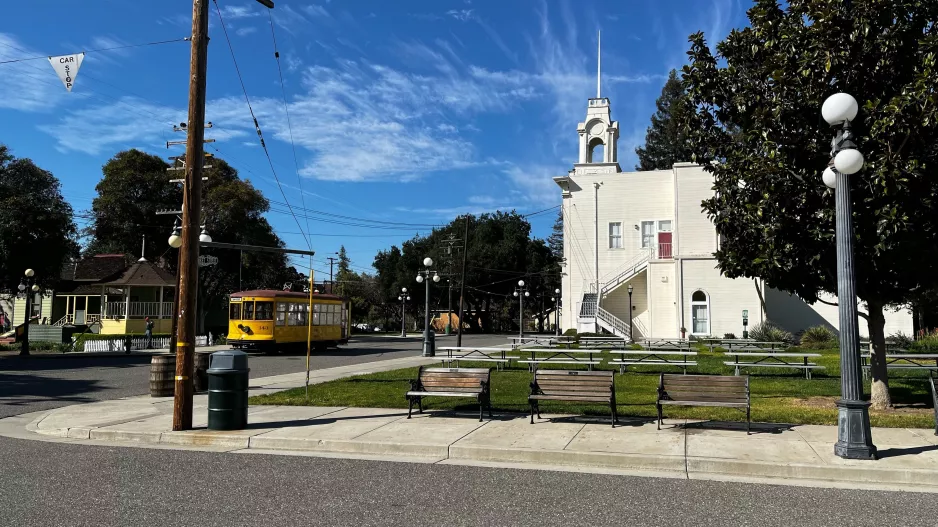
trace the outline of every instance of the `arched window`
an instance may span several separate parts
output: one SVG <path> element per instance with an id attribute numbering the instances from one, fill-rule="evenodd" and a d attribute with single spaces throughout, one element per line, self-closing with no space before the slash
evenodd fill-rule
<path id="1" fill-rule="evenodd" d="M 698 290 L 692 294 L 691 302 L 692 318 L 692 324 L 691 333 L 694 335 L 708 335 L 711 333 L 710 324 L 710 308 L 708 295 L 704 291 Z"/>
<path id="2" fill-rule="evenodd" d="M 587 162 L 590 163 L 600 163 L 604 162 L 604 145 L 601 138 L 595 137 L 590 141 Z"/>

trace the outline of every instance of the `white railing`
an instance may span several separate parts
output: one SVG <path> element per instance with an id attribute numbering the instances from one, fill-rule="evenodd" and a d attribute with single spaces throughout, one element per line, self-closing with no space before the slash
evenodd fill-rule
<path id="1" fill-rule="evenodd" d="M 665 243 L 657 243 L 657 259 L 673 259 L 672 247 L 672 243 L 667 242 Z"/>
<path id="2" fill-rule="evenodd" d="M 115 336 L 114 338 L 87 340 L 83 344 L 82 352 L 120 352 L 125 351 L 125 337 L 121 336 Z M 170 337 L 152 337 L 150 349 L 156 350 L 169 348 L 170 341 Z M 147 349 L 147 337 L 135 336 L 131 338 L 131 350 L 143 350 Z M 208 346 L 208 340 L 207 336 L 197 336 L 195 346 Z"/>
<path id="3" fill-rule="evenodd" d="M 627 322 L 623 321 L 608 311 L 601 307 L 597 307 L 597 319 L 603 323 L 616 335 L 622 337 L 629 338 L 629 327 Z"/>
<path id="4" fill-rule="evenodd" d="M 68 324 L 71 324 L 73 320 L 73 315 L 65 315 L 57 321 L 51 325 L 55 327 L 61 327 Z"/>
<path id="5" fill-rule="evenodd" d="M 638 254 L 621 266 L 603 277 L 601 291 L 604 295 L 632 277 L 645 268 L 651 258 L 652 252 L 652 248 L 642 248 Z"/>
<path id="6" fill-rule="evenodd" d="M 66 325 L 75 324 L 75 314 L 69 314 L 64 316 L 57 321 L 52 325 L 56 327 L 61 327 Z M 97 314 L 85 314 L 83 324 L 90 325 L 96 322 L 100 321 L 101 315 Z"/>
<path id="7" fill-rule="evenodd" d="M 129 318 L 159 317 L 168 318 L 173 316 L 173 302 L 129 302 L 130 311 Z M 128 304 L 125 302 L 107 302 L 105 305 L 104 317 L 108 319 L 117 319 L 124 318 L 126 313 Z"/>

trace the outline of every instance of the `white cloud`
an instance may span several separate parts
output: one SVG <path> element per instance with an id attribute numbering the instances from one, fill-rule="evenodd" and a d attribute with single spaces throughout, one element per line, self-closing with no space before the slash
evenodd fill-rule
<path id="1" fill-rule="evenodd" d="M 459 130 L 454 126 L 446 123 L 442 123 L 436 126 L 437 130 L 443 133 L 455 133 Z"/>
<path id="2" fill-rule="evenodd" d="M 256 32 L 258 28 L 251 26 L 247 26 L 238 29 L 234 32 L 239 36 L 245 36 Z"/>
<path id="3" fill-rule="evenodd" d="M 449 10 L 446 14 L 457 20 L 465 22 L 473 18 L 473 9 L 465 9 L 457 10 Z"/>
<path id="4" fill-rule="evenodd" d="M 551 178 L 567 174 L 567 170 L 561 163 L 555 165 L 529 164 L 522 166 L 512 165 L 504 169 L 503 172 L 515 186 L 516 190 L 525 201 L 541 205 L 553 205 L 560 200 L 559 188 Z"/>
<path id="5" fill-rule="evenodd" d="M 84 97 L 79 93 L 68 93 L 49 63 L 46 59 L 34 60 L 0 65 L 0 108 L 32 112 L 48 112 L 53 110 L 60 101 L 66 97 L 79 98 Z M 20 43 L 11 35 L 0 33 L 0 61 L 42 56 L 41 53 Z M 80 70 L 76 81 L 80 83 Z"/>
<path id="6" fill-rule="evenodd" d="M 219 8 L 225 21 L 246 18 L 258 17 L 263 14 L 262 9 L 266 9 L 258 4 L 257 7 L 251 4 L 234 5 L 226 4 Z M 212 13 L 214 14 L 214 9 L 211 9 Z"/>
<path id="7" fill-rule="evenodd" d="M 316 17 L 329 17 L 330 15 L 326 9 L 322 6 L 314 4 L 310 4 L 302 8 L 305 12 L 311 16 Z"/>

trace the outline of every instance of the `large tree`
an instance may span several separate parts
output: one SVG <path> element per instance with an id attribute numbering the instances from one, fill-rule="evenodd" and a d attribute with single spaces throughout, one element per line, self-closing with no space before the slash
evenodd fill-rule
<path id="1" fill-rule="evenodd" d="M 157 216 L 156 211 L 162 209 L 172 210 L 181 207 L 182 194 L 179 185 L 170 182 L 169 166 L 158 157 L 135 150 L 120 152 L 103 167 L 104 176 L 97 186 L 98 195 L 92 203 L 91 222 L 86 231 L 91 238 L 85 252 L 91 254 L 106 252 L 139 255 L 142 234 L 146 234 L 146 257 L 175 272 L 177 264 L 177 251 L 169 248 L 167 241 L 175 220 L 174 216 Z M 247 180 L 240 179 L 237 171 L 221 158 L 212 158 L 211 168 L 204 171 L 202 221 L 214 241 L 272 247 L 283 247 L 283 243 L 264 216 L 269 208 L 268 200 Z M 294 269 L 286 267 L 286 257 L 281 254 L 213 249 L 201 249 L 201 254 L 218 256 L 218 264 L 200 268 L 200 314 L 204 315 L 206 308 L 223 308 L 227 295 L 235 291 L 262 288 L 281 289 L 286 282 L 300 282 L 304 277 Z"/>
<path id="2" fill-rule="evenodd" d="M 648 127 L 644 146 L 635 149 L 639 160 L 636 170 L 670 169 L 674 163 L 691 161 L 692 151 L 685 136 L 684 126 L 692 109 L 682 84 L 675 70 L 671 70 L 668 78 L 656 103 L 657 111 L 651 118 L 651 125 Z"/>
<path id="3" fill-rule="evenodd" d="M 712 53 L 701 32 L 690 36 L 690 64 L 684 68 L 685 86 L 696 109 L 685 127 L 697 161 L 715 176 L 715 196 L 702 204 L 723 240 L 717 255 L 721 270 L 729 277 L 760 277 L 768 286 L 794 293 L 809 303 L 817 301 L 820 292 L 837 293 L 833 193 L 821 183 L 820 174 L 828 163 L 833 130 L 820 119 L 821 103 L 833 93 L 846 92 L 856 97 L 861 109 L 853 125 L 867 165 L 851 178 L 857 294 L 865 305 L 874 351 L 872 361 L 872 402 L 877 409 L 891 405 L 884 354 L 884 307 L 913 301 L 918 291 L 935 290 L 938 255 L 938 179 L 935 175 L 938 139 L 938 63 L 938 3 L 933 0 L 856 1 L 791 0 L 783 10 L 774 0 L 759 0 L 748 12 L 750 27 L 732 32 Z"/>
<path id="4" fill-rule="evenodd" d="M 476 330 L 508 329 L 516 326 L 518 302 L 512 295 L 519 279 L 523 279 L 532 294 L 531 302 L 526 302 L 526 312 L 539 316 L 540 298 L 552 296 L 556 281 L 557 262 L 544 240 L 531 238 L 530 225 L 524 218 L 516 213 L 497 212 L 476 217 L 470 215 L 465 297 L 467 311 L 483 311 L 486 315 L 481 318 L 482 328 L 475 317 L 467 317 L 466 323 Z M 401 248 L 395 247 L 377 254 L 374 265 L 378 272 L 377 281 L 385 303 L 396 306 L 398 319 L 400 306 L 397 299 L 402 287 L 408 287 L 413 301 L 407 306 L 411 314 L 423 316 L 424 286 L 415 281 L 417 271 L 423 269 L 422 260 L 429 255 L 437 265 L 442 261 L 447 239 L 451 236 L 462 238 L 465 227 L 464 218 L 460 218 L 426 236 L 419 236 L 405 242 Z M 447 290 L 442 280 L 438 285 L 431 282 L 431 310 L 445 308 Z"/>
<path id="5" fill-rule="evenodd" d="M 15 290 L 27 268 L 33 268 L 37 281 L 43 285 L 52 285 L 59 278 L 63 264 L 70 258 L 77 255 L 78 246 L 75 240 L 76 230 L 72 215 L 72 209 L 62 196 L 59 181 L 49 172 L 38 167 L 29 159 L 14 157 L 4 145 L 0 143 L 0 289 Z"/>

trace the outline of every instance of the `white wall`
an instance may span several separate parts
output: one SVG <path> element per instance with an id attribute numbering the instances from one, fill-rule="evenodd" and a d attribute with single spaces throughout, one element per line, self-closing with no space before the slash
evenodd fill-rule
<path id="1" fill-rule="evenodd" d="M 658 261 L 650 263 L 647 273 L 648 279 L 648 289 L 650 293 L 650 324 L 648 336 L 658 338 L 673 338 L 679 336 L 677 320 L 677 299 L 675 293 L 676 289 L 675 262 L 671 261 Z"/>
<path id="2" fill-rule="evenodd" d="M 813 326 L 824 325 L 837 332 L 839 328 L 839 320 L 838 307 L 818 302 L 812 305 L 806 303 L 798 297 L 776 289 L 766 288 L 766 310 L 768 319 L 785 330 L 796 333 Z M 913 332 L 913 317 L 911 312 L 907 310 L 894 311 L 887 308 L 884 313 L 885 317 L 885 335 L 888 336 L 899 332 L 911 336 Z M 860 336 L 865 338 L 869 336 L 868 321 L 858 316 L 858 327 Z M 837 304 L 837 296 L 821 293 L 820 298 L 824 301 Z M 859 304 L 858 311 L 865 313 L 866 309 L 863 304 Z"/>
<path id="3" fill-rule="evenodd" d="M 710 305 L 710 336 L 721 337 L 726 333 L 733 333 L 740 339 L 743 330 L 742 321 L 742 310 L 749 310 L 749 325 L 755 324 L 762 319 L 761 304 L 755 283 L 748 279 L 732 279 L 722 276 L 716 266 L 716 260 L 712 258 L 706 259 L 686 259 L 678 262 L 679 269 L 683 263 L 683 325 L 687 330 L 687 336 L 691 335 L 693 326 L 691 308 L 692 294 L 699 289 L 708 294 Z"/>
<path id="4" fill-rule="evenodd" d="M 711 256 L 716 250 L 716 234 L 715 227 L 701 208 L 702 201 L 713 196 L 713 177 L 697 165 L 690 163 L 679 163 L 674 166 L 675 181 L 674 196 L 677 215 L 675 230 L 676 246 L 673 254 L 683 256 Z"/>
<path id="5" fill-rule="evenodd" d="M 633 278 L 629 283 L 633 286 L 632 303 L 633 308 L 632 312 L 634 317 L 633 324 L 633 335 L 635 339 L 646 336 L 650 336 L 649 331 L 651 324 L 646 275 L 647 271 L 643 271 Z M 628 284 L 623 284 L 603 298 L 600 305 L 621 320 L 627 323 L 629 322 L 629 305 Z"/>

